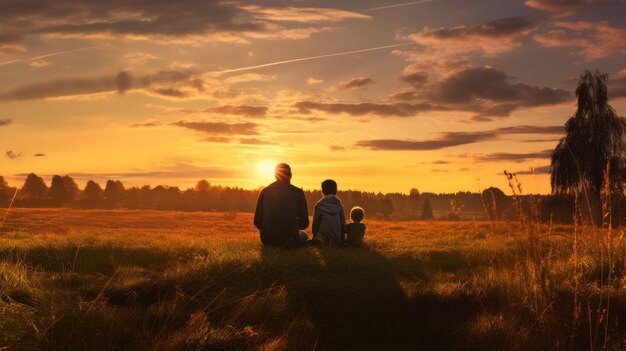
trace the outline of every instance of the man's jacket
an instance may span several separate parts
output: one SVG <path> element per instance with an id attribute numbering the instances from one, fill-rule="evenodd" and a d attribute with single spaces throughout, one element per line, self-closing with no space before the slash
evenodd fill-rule
<path id="1" fill-rule="evenodd" d="M 306 200 L 303 191 L 287 182 L 280 181 L 276 181 L 262 190 L 259 196 L 254 217 L 254 224 L 259 230 L 262 243 L 266 245 L 279 246 L 284 246 L 288 241 L 297 237 L 299 231 L 307 228 L 309 224 L 308 210 Z"/>

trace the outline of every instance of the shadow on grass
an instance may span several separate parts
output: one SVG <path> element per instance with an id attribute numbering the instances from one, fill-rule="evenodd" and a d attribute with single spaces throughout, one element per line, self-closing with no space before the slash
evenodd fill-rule
<path id="1" fill-rule="evenodd" d="M 271 248 L 262 248 L 262 260 L 257 265 L 259 269 L 270 269 L 282 277 L 289 309 L 308 321 L 309 328 L 302 328 L 287 340 L 287 349 L 314 345 L 317 350 L 388 349 L 466 349 L 461 335 L 455 335 L 455 331 L 461 328 L 479 309 L 469 296 L 454 295 L 444 296 L 425 291 L 408 298 L 399 284 L 392 262 L 371 248 L 365 247 L 357 249 L 339 249 L 313 248 L 288 251 Z M 302 340 L 309 340 L 303 345 Z"/>

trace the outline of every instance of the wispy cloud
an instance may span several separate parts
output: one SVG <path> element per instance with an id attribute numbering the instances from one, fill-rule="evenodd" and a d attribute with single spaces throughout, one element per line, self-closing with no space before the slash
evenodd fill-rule
<path id="1" fill-rule="evenodd" d="M 225 105 L 206 109 L 205 112 L 232 115 L 237 115 L 249 117 L 264 117 L 268 111 L 268 107 L 264 106 L 237 105 L 236 105 Z"/>
<path id="2" fill-rule="evenodd" d="M 189 129 L 209 135 L 254 135 L 258 134 L 257 129 L 258 125 L 254 123 L 233 123 L 215 122 L 193 121 L 179 121 L 170 124 L 172 125 Z"/>
<path id="3" fill-rule="evenodd" d="M 136 75 L 128 71 L 122 71 L 114 75 L 85 78 L 65 78 L 49 80 L 25 85 L 5 92 L 0 92 L 0 101 L 25 100 L 65 97 L 103 93 L 112 93 L 116 92 L 121 94 L 133 90 L 143 90 L 152 94 L 168 97 L 175 97 L 180 98 L 185 97 L 193 91 L 197 92 L 204 90 L 203 82 L 191 71 L 181 71 L 171 70 L 169 71 L 160 71 L 145 75 Z"/>
<path id="4" fill-rule="evenodd" d="M 427 104 L 420 104 L 398 103 L 391 104 L 383 103 L 371 103 L 367 102 L 361 103 L 327 103 L 311 101 L 300 101 L 293 106 L 298 109 L 300 113 L 309 113 L 313 110 L 321 111 L 333 114 L 347 114 L 353 116 L 364 116 L 369 114 L 384 117 L 411 117 L 421 112 L 433 110 L 433 107 Z"/>
<path id="5" fill-rule="evenodd" d="M 563 126 L 529 126 L 524 125 L 518 126 L 506 127 L 483 131 L 471 132 L 452 132 L 442 133 L 437 139 L 418 140 L 380 139 L 358 141 L 354 146 L 376 150 L 399 150 L 414 151 L 437 150 L 445 148 L 487 141 L 497 140 L 501 135 L 520 134 L 559 134 L 564 132 Z M 547 151 L 540 151 L 539 153 L 515 154 L 508 154 L 504 153 L 488 155 L 484 155 L 485 159 L 490 157 L 494 160 L 500 157 L 501 160 L 508 159 L 519 159 L 524 157 L 529 158 L 532 156 L 544 157 Z"/>
<path id="6" fill-rule="evenodd" d="M 364 77 L 357 77 L 344 82 L 339 83 L 337 87 L 340 90 L 344 90 L 356 88 L 360 88 L 368 85 L 375 84 L 375 82 L 373 79 Z"/>
<path id="7" fill-rule="evenodd" d="M 549 158 L 554 150 L 550 149 L 541 151 L 526 153 L 507 153 L 503 152 L 499 153 L 481 154 L 475 155 L 472 157 L 478 161 L 507 161 L 522 162 L 526 161 L 530 159 L 545 159 Z"/>
<path id="8" fill-rule="evenodd" d="M 241 8 L 253 14 L 256 18 L 264 20 L 284 22 L 302 22 L 306 23 L 323 22 L 336 22 L 348 19 L 371 19 L 370 16 L 354 12 L 331 8 L 299 7 L 265 7 L 254 5 L 248 6 L 241 6 Z"/>
<path id="9" fill-rule="evenodd" d="M 544 165 L 546 166 L 534 167 L 533 167 L 529 169 L 515 172 L 514 173 L 518 175 L 529 175 L 550 174 L 550 169 L 552 168 L 548 165 Z"/>
<path id="10" fill-rule="evenodd" d="M 440 138 L 420 141 L 389 139 L 382 139 L 358 141 L 355 146 L 375 150 L 399 150 L 414 151 L 437 150 L 444 148 L 475 143 L 481 141 L 491 140 L 495 138 L 493 134 L 488 132 L 451 132 L 442 134 Z"/>
<path id="11" fill-rule="evenodd" d="M 13 123 L 12 119 L 0 119 L 0 127 L 3 126 L 7 126 Z"/>
<path id="12" fill-rule="evenodd" d="M 15 63 L 23 63 L 21 62 L 33 64 L 37 67 L 37 62 L 42 62 L 43 59 L 55 56 L 81 51 L 97 48 L 96 46 L 90 46 L 86 47 L 74 49 L 64 50 L 37 56 L 28 58 L 10 60 L 8 61 L 0 62 L 0 66 L 3 66 Z"/>
<path id="13" fill-rule="evenodd" d="M 421 4 L 426 3 L 432 2 L 435 0 L 420 0 L 422 1 L 417 1 L 401 3 L 382 6 L 375 7 L 364 10 L 362 11 L 365 12 L 371 12 L 381 10 L 396 8 L 401 7 L 412 6 Z"/>
<path id="14" fill-rule="evenodd" d="M 12 150 L 9 150 L 5 152 L 5 156 L 8 158 L 12 160 L 14 160 L 21 157 L 22 155 L 21 153 L 17 153 Z"/>

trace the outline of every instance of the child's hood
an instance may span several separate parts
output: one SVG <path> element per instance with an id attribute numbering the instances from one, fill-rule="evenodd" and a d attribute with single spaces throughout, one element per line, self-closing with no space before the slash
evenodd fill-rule
<path id="1" fill-rule="evenodd" d="M 320 199 L 314 207 L 318 210 L 330 214 L 336 214 L 343 211 L 343 207 L 340 200 L 337 196 L 333 195 L 327 195 Z"/>

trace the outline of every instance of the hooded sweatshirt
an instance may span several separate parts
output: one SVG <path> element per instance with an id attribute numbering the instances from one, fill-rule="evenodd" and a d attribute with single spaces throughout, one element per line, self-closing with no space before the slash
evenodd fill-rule
<path id="1" fill-rule="evenodd" d="M 324 196 L 321 200 L 317 202 L 314 208 L 312 232 L 314 236 L 313 239 L 329 246 L 340 246 L 342 243 L 343 235 L 346 231 L 346 226 L 343 206 L 340 199 L 334 195 L 330 194 Z"/>

